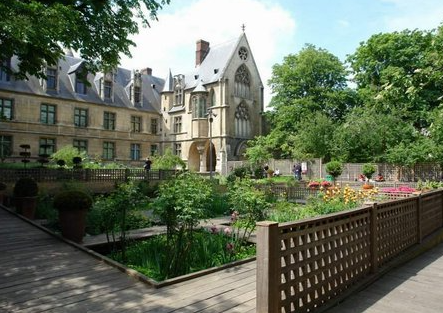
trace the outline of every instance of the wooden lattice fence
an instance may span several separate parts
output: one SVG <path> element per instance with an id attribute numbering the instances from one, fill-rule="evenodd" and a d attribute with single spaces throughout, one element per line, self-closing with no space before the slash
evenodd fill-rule
<path id="1" fill-rule="evenodd" d="M 424 238 L 442 227 L 443 190 L 439 190 L 421 195 L 412 195 L 406 198 L 368 205 L 355 210 L 337 213 L 317 218 L 290 223 L 261 222 L 257 224 L 257 312 L 275 313 L 280 312 L 310 312 L 325 305 L 341 295 L 346 291 L 377 271 L 409 248 L 420 243 Z"/>

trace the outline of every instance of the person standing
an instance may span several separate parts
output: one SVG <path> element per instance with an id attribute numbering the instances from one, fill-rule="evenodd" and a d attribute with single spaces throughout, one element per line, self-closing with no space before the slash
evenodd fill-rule
<path id="1" fill-rule="evenodd" d="M 152 162 L 148 156 L 145 161 L 144 168 L 146 171 L 150 171 L 152 163 Z"/>
<path id="2" fill-rule="evenodd" d="M 301 176 L 302 170 L 301 165 L 302 164 L 298 163 L 294 166 L 295 170 L 295 179 L 299 181 L 302 179 L 302 174 Z"/>

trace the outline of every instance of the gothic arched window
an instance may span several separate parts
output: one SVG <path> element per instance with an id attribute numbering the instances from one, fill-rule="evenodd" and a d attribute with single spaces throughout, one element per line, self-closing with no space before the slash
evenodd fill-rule
<path id="1" fill-rule="evenodd" d="M 235 76 L 235 78 L 234 83 L 235 81 L 234 92 L 235 96 L 246 98 L 250 98 L 250 76 L 249 71 L 246 66 L 243 63 L 237 70 Z"/>
<path id="2" fill-rule="evenodd" d="M 250 118 L 247 106 L 244 102 L 241 102 L 237 107 L 235 113 L 235 135 L 238 137 L 249 137 L 251 133 L 251 125 Z"/>

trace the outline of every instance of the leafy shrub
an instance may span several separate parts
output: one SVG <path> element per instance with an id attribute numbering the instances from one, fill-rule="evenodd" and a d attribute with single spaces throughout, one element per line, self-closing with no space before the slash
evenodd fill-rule
<path id="1" fill-rule="evenodd" d="M 237 178 L 242 179 L 243 179 L 251 175 L 252 173 L 250 168 L 249 165 L 245 165 L 238 167 L 234 168 L 232 172 L 227 176 L 228 183 L 233 183 Z"/>
<path id="2" fill-rule="evenodd" d="M 87 193 L 83 191 L 74 189 L 72 190 L 65 190 L 58 193 L 54 198 L 54 207 L 59 210 L 63 210 L 68 211 L 76 210 L 89 209 L 92 205 L 92 197 Z"/>
<path id="3" fill-rule="evenodd" d="M 339 176 L 340 176 L 343 170 L 343 166 L 341 162 L 337 161 L 331 161 L 326 164 L 326 172 L 330 175 L 335 179 Z"/>
<path id="4" fill-rule="evenodd" d="M 51 155 L 51 159 L 55 160 L 58 165 L 59 165 L 58 161 L 64 161 L 67 167 L 73 167 L 75 163 L 74 162 L 74 158 L 79 158 L 81 164 L 82 160 L 87 159 L 87 155 L 85 151 L 79 152 L 79 150 L 71 145 L 66 145 Z"/>
<path id="5" fill-rule="evenodd" d="M 14 197 L 34 197 L 38 195 L 39 188 L 37 183 L 33 178 L 29 177 L 23 177 L 18 180 L 15 184 L 13 189 L 13 193 Z"/>
<path id="6" fill-rule="evenodd" d="M 364 163 L 362 167 L 362 173 L 366 176 L 368 180 L 371 179 L 372 175 L 376 172 L 376 168 L 375 164 L 369 163 Z"/>

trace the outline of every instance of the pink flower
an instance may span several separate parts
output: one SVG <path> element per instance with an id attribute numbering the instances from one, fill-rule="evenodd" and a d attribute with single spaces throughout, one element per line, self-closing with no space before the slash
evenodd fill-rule
<path id="1" fill-rule="evenodd" d="M 224 229 L 224 234 L 227 235 L 231 235 L 232 233 L 232 229 L 228 227 Z"/>
<path id="2" fill-rule="evenodd" d="M 214 234 L 218 233 L 218 230 L 216 226 L 215 225 L 211 225 L 213 226 L 210 228 L 211 233 Z"/>
<path id="3" fill-rule="evenodd" d="M 234 244 L 231 242 L 229 243 L 227 243 L 226 246 L 226 250 L 230 252 L 233 252 L 234 248 Z"/>

